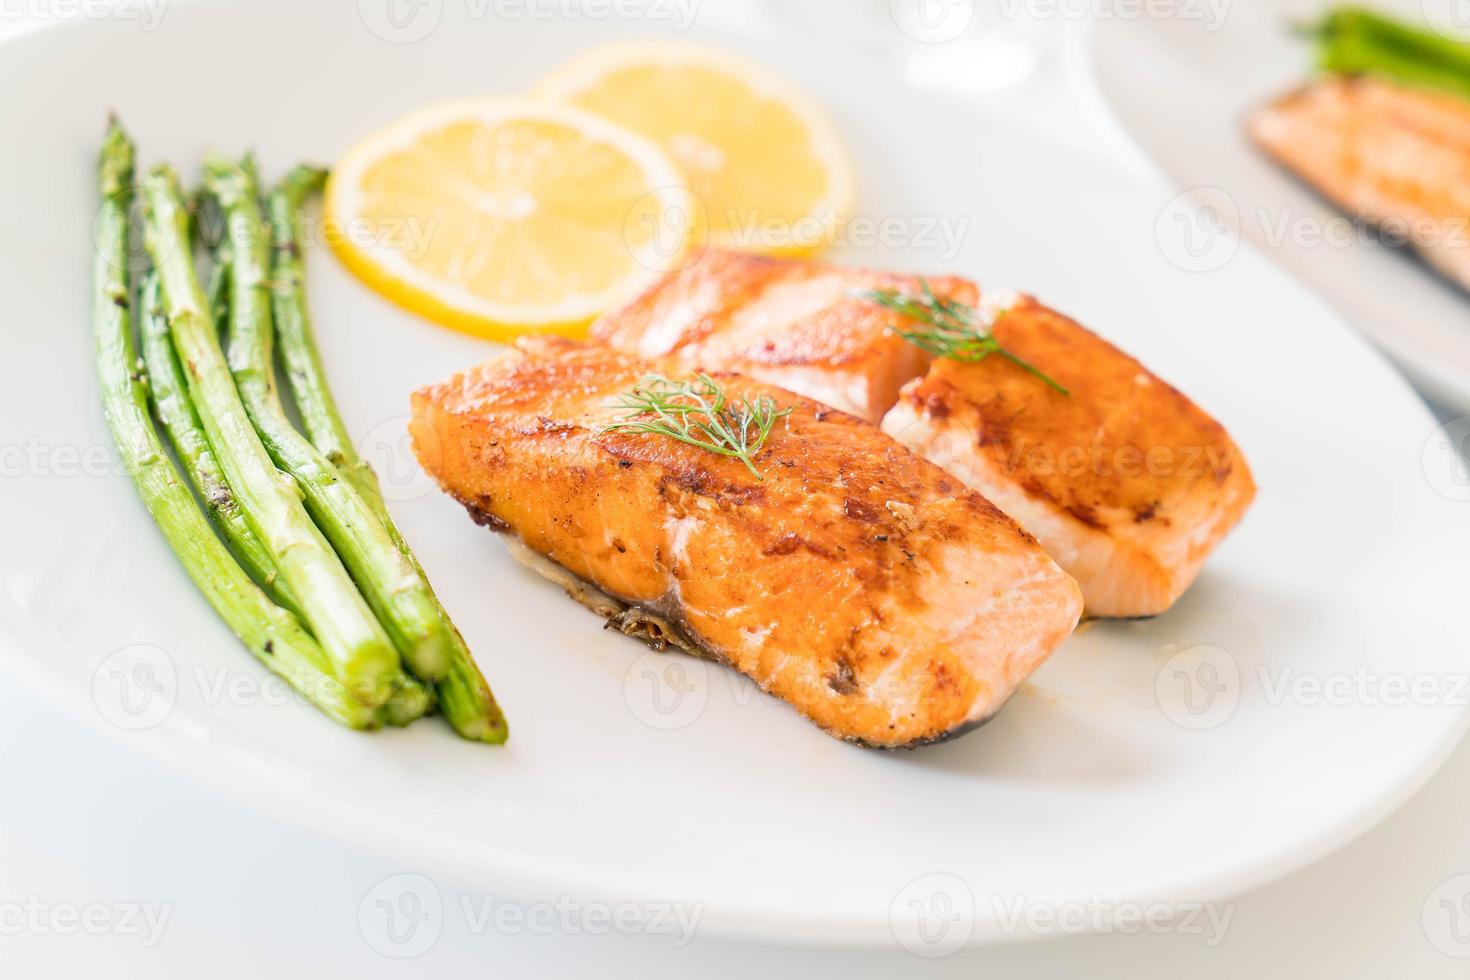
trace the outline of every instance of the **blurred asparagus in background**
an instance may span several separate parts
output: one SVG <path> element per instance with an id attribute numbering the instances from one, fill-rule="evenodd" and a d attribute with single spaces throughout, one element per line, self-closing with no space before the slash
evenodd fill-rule
<path id="1" fill-rule="evenodd" d="M 1306 30 L 1315 40 L 1317 67 L 1322 71 L 1345 74 L 1371 74 L 1410 84 L 1436 89 L 1470 99 L 1470 44 L 1459 42 L 1429 29 L 1417 28 L 1364 8 L 1349 6 L 1334 9 Z"/>

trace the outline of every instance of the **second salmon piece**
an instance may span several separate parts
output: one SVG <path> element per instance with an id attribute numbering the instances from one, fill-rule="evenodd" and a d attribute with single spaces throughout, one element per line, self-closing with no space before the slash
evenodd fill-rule
<path id="1" fill-rule="evenodd" d="M 879 748 L 914 746 L 954 736 L 989 719 L 1072 631 L 1082 610 L 1079 590 L 1026 532 L 978 494 L 862 421 L 782 390 L 726 373 L 715 376 L 733 398 L 768 396 L 793 411 L 778 420 L 751 473 L 743 463 L 656 433 L 607 432 L 618 398 L 653 370 L 678 377 L 678 365 L 550 338 L 535 340 L 414 396 L 411 429 L 419 461 L 481 524 L 509 534 L 524 559 L 624 632 L 730 665 L 837 737 Z"/>
<path id="2" fill-rule="evenodd" d="M 1255 496 L 1255 486 L 1246 460 L 1223 427 L 1186 397 L 1123 351 L 1027 295 L 991 295 L 980 314 L 1002 347 L 1069 389 L 1065 395 L 997 354 L 976 362 L 936 359 L 927 376 L 910 383 L 884 421 L 884 430 L 984 494 L 1036 536 L 1050 555 L 1080 583 L 1089 615 L 1100 617 L 1147 617 L 1167 610 L 1194 580 L 1209 554 L 1239 520 Z"/>
<path id="3" fill-rule="evenodd" d="M 591 329 L 594 340 L 642 357 L 671 356 L 687 366 L 733 371 L 802 393 L 875 424 L 894 403 L 902 383 L 924 371 L 929 356 L 894 333 L 886 313 L 859 298 L 864 291 L 888 288 L 917 293 L 920 284 L 916 277 L 814 262 L 786 260 L 711 249 L 702 253 L 681 271 L 666 277 L 630 304 L 601 318 Z M 940 276 L 928 280 L 933 291 L 970 305 L 976 301 L 976 287 L 964 279 Z"/>

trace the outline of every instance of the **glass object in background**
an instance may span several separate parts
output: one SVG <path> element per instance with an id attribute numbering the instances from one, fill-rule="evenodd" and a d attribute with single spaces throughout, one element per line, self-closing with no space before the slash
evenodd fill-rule
<path id="1" fill-rule="evenodd" d="M 788 30 L 819 36 L 890 62 L 904 78 L 922 87 L 946 89 L 972 95 L 992 93 L 1017 86 L 1033 73 L 1041 59 L 1046 21 L 1058 18 L 1067 4 L 1047 5 L 1047 17 L 1040 16 L 1026 0 L 767 0 L 766 7 L 771 19 Z"/>

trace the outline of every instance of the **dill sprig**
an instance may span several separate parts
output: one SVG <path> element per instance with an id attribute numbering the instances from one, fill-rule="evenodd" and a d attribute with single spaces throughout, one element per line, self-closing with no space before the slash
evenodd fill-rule
<path id="1" fill-rule="evenodd" d="M 792 407 L 778 409 L 774 400 L 768 396 L 746 396 L 732 403 L 722 387 L 708 374 L 701 373 L 691 380 L 678 381 L 659 375 L 646 375 L 632 390 L 621 395 L 614 407 L 625 411 L 624 417 L 604 427 L 603 432 L 623 431 L 659 434 L 725 456 L 739 459 L 757 479 L 763 479 L 753 463 L 753 458 L 764 445 L 777 420 L 791 413 Z"/>
<path id="2" fill-rule="evenodd" d="M 919 325 L 919 330 L 894 329 L 899 336 L 935 356 L 965 362 L 978 362 L 992 354 L 997 354 L 1034 375 L 1063 395 L 1069 395 L 1069 390 L 1040 370 L 1003 347 L 993 335 L 993 327 L 1009 310 L 1002 310 L 989 327 L 984 326 L 977 309 L 951 298 L 936 295 L 928 281 L 920 278 L 922 295 L 916 297 L 893 288 L 865 291 L 859 297 L 878 304 Z"/>

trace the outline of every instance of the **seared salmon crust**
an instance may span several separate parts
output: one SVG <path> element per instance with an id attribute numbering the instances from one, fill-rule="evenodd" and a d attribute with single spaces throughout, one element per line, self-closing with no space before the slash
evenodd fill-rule
<path id="1" fill-rule="evenodd" d="M 1134 358 L 1034 299 L 1002 293 L 981 295 L 974 283 L 952 276 L 927 278 L 711 250 L 592 327 L 593 339 L 640 356 L 669 355 L 683 365 L 741 372 L 881 424 L 886 433 L 980 492 L 1023 525 L 1081 586 L 1090 616 L 1120 618 L 1151 616 L 1167 610 L 1194 580 L 1207 557 L 1249 506 L 1255 489 L 1246 461 L 1220 425 Z M 1065 383 L 1066 395 L 999 355 L 976 362 L 932 359 L 899 333 L 922 328 L 863 295 L 886 288 L 918 298 L 926 285 L 938 295 L 978 310 L 1004 348 Z"/>
<path id="2" fill-rule="evenodd" d="M 1082 588 L 1090 617 L 1145 617 L 1166 611 L 1192 583 L 1211 552 L 1240 519 L 1254 498 L 1255 486 L 1248 464 L 1222 425 L 1139 362 L 1069 318 L 1024 295 L 988 299 L 997 311 L 993 332 L 1003 346 L 1066 386 L 1066 396 L 999 356 L 972 363 L 936 359 L 926 377 L 911 382 L 884 421 L 883 430 L 981 492 L 1029 530 Z"/>
<path id="3" fill-rule="evenodd" d="M 687 368 L 559 339 L 540 338 L 414 395 L 411 431 L 420 463 L 483 524 L 506 533 L 557 568 L 544 570 L 621 628 L 659 645 L 670 642 L 738 669 L 834 736 L 877 748 L 911 747 L 952 736 L 989 719 L 1073 630 L 1082 610 L 1079 588 L 1018 525 L 980 495 L 864 422 L 786 391 L 728 373 L 716 376 L 732 395 L 767 395 L 794 410 L 777 422 L 751 474 L 741 462 L 658 434 L 602 431 L 618 412 L 609 405 L 651 371 L 678 377 Z"/>

